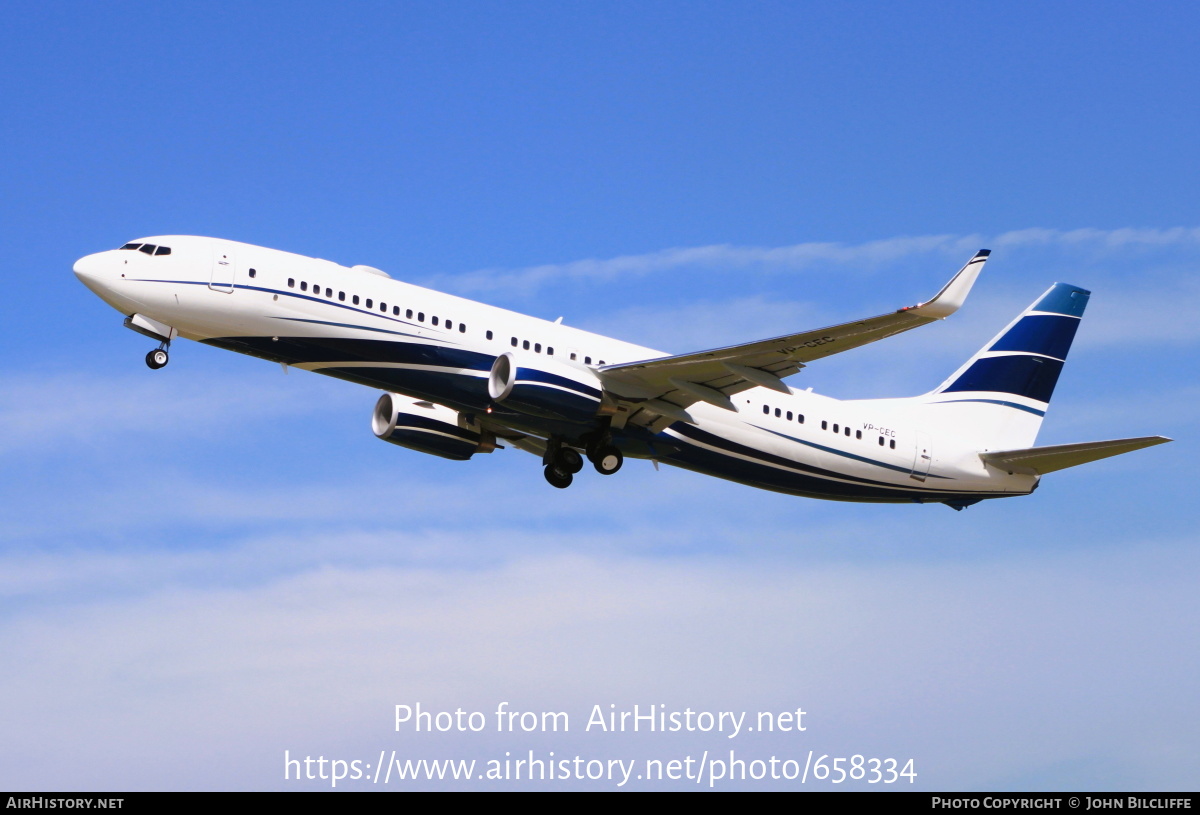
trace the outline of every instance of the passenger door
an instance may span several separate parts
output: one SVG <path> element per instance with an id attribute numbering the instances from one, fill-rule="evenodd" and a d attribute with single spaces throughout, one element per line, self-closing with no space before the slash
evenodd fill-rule
<path id="1" fill-rule="evenodd" d="M 925 481 L 928 475 L 932 461 L 932 444 L 930 436 L 926 433 L 917 431 L 911 477 L 920 481 Z"/>
<path id="2" fill-rule="evenodd" d="M 236 255 L 233 247 L 225 245 L 216 245 L 213 250 L 214 254 L 209 288 L 215 291 L 230 293 L 234 291 L 236 275 Z"/>

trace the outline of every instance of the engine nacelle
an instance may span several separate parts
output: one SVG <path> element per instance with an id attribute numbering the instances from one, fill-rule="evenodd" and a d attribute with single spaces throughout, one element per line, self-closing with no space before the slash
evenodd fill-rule
<path id="1" fill-rule="evenodd" d="M 518 357 L 510 351 L 497 357 L 488 377 L 488 391 L 491 398 L 505 407 L 534 416 L 576 422 L 587 422 L 598 416 L 615 412 L 615 402 L 606 397 L 601 380 L 589 369 L 566 365 L 540 357 Z"/>
<path id="2" fill-rule="evenodd" d="M 403 396 L 388 393 L 381 396 L 375 406 L 372 417 L 372 428 L 376 436 L 393 444 L 453 460 L 468 460 L 476 453 L 490 453 L 497 448 L 495 435 L 468 421 L 457 410 L 425 401 L 413 400 Z"/>

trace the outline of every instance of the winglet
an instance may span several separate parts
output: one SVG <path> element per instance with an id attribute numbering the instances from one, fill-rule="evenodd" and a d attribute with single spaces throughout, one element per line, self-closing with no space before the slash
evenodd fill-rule
<path id="1" fill-rule="evenodd" d="M 935 319 L 943 319 L 958 310 L 964 302 L 991 251 L 983 248 L 931 299 L 924 303 L 901 310 L 908 311 L 920 316 Z"/>

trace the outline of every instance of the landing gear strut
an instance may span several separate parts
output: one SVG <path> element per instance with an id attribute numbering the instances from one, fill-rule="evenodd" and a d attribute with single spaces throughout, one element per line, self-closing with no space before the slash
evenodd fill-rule
<path id="1" fill-rule="evenodd" d="M 169 342 L 165 341 L 156 349 L 152 350 L 146 355 L 145 360 L 147 366 L 154 370 L 164 367 L 169 361 L 169 356 L 168 352 Z"/>

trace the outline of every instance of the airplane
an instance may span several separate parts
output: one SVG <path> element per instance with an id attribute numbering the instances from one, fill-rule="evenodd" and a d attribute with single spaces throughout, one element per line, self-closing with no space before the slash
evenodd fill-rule
<path id="1" fill-rule="evenodd" d="M 402 282 L 369 265 L 350 266 L 222 239 L 174 235 L 142 238 L 80 259 L 73 268 L 80 281 L 125 317 L 125 326 L 158 342 L 145 358 L 151 370 L 168 364 L 171 342 L 180 337 L 383 390 L 371 414 L 374 434 L 387 442 L 443 458 L 463 460 L 509 446 L 540 456 L 546 481 L 566 489 L 588 459 L 599 474 L 614 475 L 628 457 L 666 464 L 777 492 L 839 501 L 943 504 L 958 510 L 986 499 L 1032 494 L 1046 473 L 1170 441 L 1156 436 L 1038 447 L 1033 445 L 1091 292 L 1057 282 L 933 391 L 916 397 L 843 400 L 789 387 L 783 380 L 817 360 L 944 319 L 960 308 L 991 253 L 982 249 L 930 300 L 879 316 L 699 353 L 671 355 L 578 329 Z"/>

